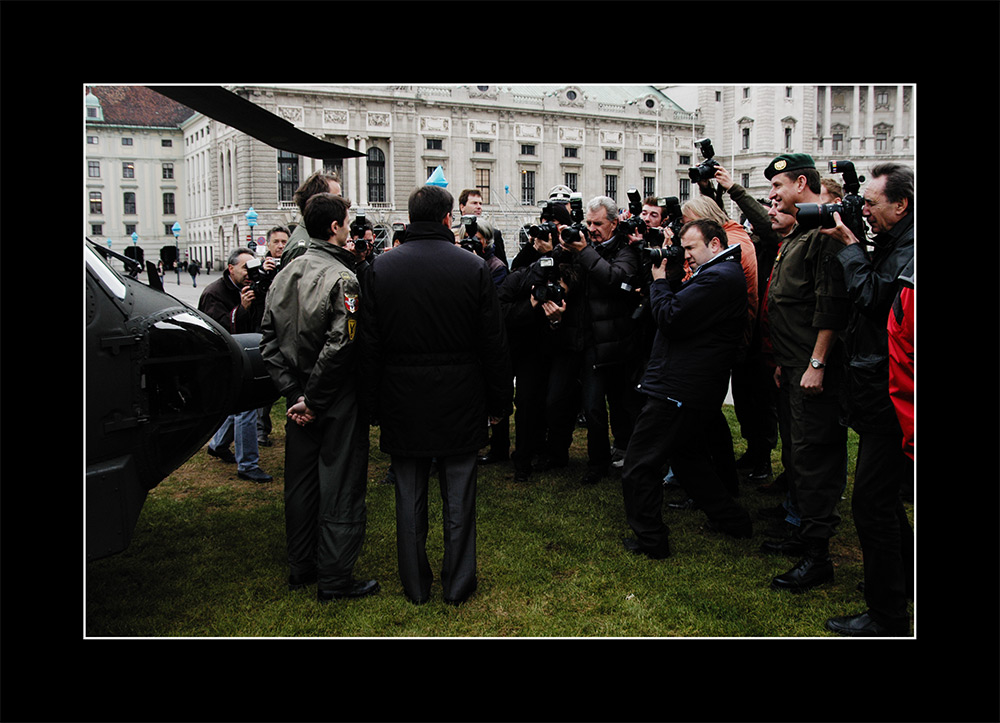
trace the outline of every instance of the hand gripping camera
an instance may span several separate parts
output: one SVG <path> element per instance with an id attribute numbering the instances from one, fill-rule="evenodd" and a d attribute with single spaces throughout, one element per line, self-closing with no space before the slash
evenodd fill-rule
<path id="1" fill-rule="evenodd" d="M 642 200 L 636 188 L 630 188 L 627 193 L 629 201 L 629 218 L 619 223 L 619 229 L 628 236 L 639 232 L 643 237 L 640 248 L 648 246 L 661 246 L 666 238 L 662 228 L 650 226 L 641 218 L 642 208 Z M 658 199 L 658 202 L 666 200 Z"/>
<path id="2" fill-rule="evenodd" d="M 697 166 L 689 168 L 689 178 L 693 181 L 697 182 L 715 179 L 716 168 L 720 165 L 714 158 L 715 153 L 709 138 L 704 138 L 694 142 L 695 146 L 699 148 L 705 160 Z"/>
<path id="3" fill-rule="evenodd" d="M 263 259 L 255 256 L 254 258 L 248 260 L 246 266 L 248 278 L 251 280 L 250 288 L 257 294 L 262 294 L 267 292 L 271 284 L 278 269 L 278 267 L 271 271 L 267 271 L 263 269 Z M 280 263 L 280 259 L 276 259 L 276 262 Z"/>
<path id="4" fill-rule="evenodd" d="M 562 230 L 561 239 L 567 243 L 576 243 L 581 237 L 589 241 L 589 233 L 584 222 L 584 216 L 582 194 L 578 192 L 571 193 L 570 204 L 570 213 L 573 223 Z"/>
<path id="5" fill-rule="evenodd" d="M 806 204 L 795 204 L 797 209 L 796 219 L 799 225 L 806 229 L 819 228 L 833 228 L 836 224 L 833 213 L 839 213 L 844 223 L 859 241 L 864 241 L 866 237 L 864 221 L 862 211 L 864 204 L 863 198 L 858 194 L 860 183 L 866 179 L 862 176 L 858 177 L 853 162 L 846 161 L 829 161 L 829 169 L 831 173 L 842 173 L 846 193 L 841 203 L 821 204 L 810 203 Z"/>
<path id="6" fill-rule="evenodd" d="M 641 258 L 644 264 L 658 265 L 665 259 L 683 258 L 684 253 L 680 243 L 680 230 L 683 225 L 680 201 L 677 197 L 659 197 L 656 204 L 666 211 L 667 225 L 673 235 L 673 241 L 671 246 L 662 246 L 665 239 L 665 235 L 662 229 L 655 229 L 659 234 L 658 243 L 653 243 L 652 236 L 644 236 L 642 244 L 639 246 Z M 649 247 L 652 242 L 654 247 Z"/>
<path id="7" fill-rule="evenodd" d="M 541 223 L 528 226 L 527 233 L 530 238 L 535 238 L 550 242 L 554 245 L 559 244 L 559 233 L 551 203 L 547 201 L 543 201 L 538 205 L 542 208 L 540 217 Z"/>
<path id="8" fill-rule="evenodd" d="M 367 222 L 365 210 L 359 210 L 356 214 L 354 219 L 351 223 L 349 228 L 350 236 L 354 241 L 356 251 L 360 254 L 371 250 L 371 243 L 364 238 L 366 231 L 370 228 L 370 224 Z"/>
<path id="9" fill-rule="evenodd" d="M 478 230 L 477 215 L 463 215 L 461 219 L 463 231 L 463 236 L 458 243 L 462 248 L 482 256 L 484 252 L 481 240 L 477 236 Z"/>
<path id="10" fill-rule="evenodd" d="M 559 282 L 559 272 L 555 260 L 551 257 L 546 256 L 537 260 L 532 266 L 532 274 L 534 281 L 531 290 L 532 295 L 540 304 L 550 300 L 559 306 L 565 298 L 563 287 Z"/>

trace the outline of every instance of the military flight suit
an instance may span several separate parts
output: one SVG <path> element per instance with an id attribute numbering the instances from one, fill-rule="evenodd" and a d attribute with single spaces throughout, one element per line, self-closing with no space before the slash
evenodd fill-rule
<path id="1" fill-rule="evenodd" d="M 351 584 L 353 567 L 360 553 L 366 524 L 365 499 L 369 442 L 367 417 L 359 410 L 357 328 L 361 300 L 354 256 L 347 250 L 313 237 L 301 257 L 278 274 L 270 289 L 261 329 L 261 353 L 275 385 L 291 407 L 302 395 L 317 419 L 303 427 L 290 419 L 286 424 L 285 488 L 286 537 L 290 574 L 303 578 L 317 572 L 320 590 L 337 591 Z"/>
<path id="2" fill-rule="evenodd" d="M 309 243 L 309 235 L 304 223 L 299 223 L 292 232 L 282 254 L 282 266 L 279 268 L 287 268 L 291 261 L 302 255 L 308 247 Z"/>
<path id="3" fill-rule="evenodd" d="M 774 360 L 782 369 L 778 400 L 779 420 L 788 430 L 790 469 L 786 469 L 792 501 L 801 519 L 799 534 L 803 541 L 828 541 L 840 520 L 837 505 L 846 483 L 846 429 L 839 421 L 839 388 L 842 375 L 843 344 L 838 336 L 828 351 L 821 395 L 804 395 L 799 383 L 810 364 L 818 332 L 823 329 L 841 331 L 846 328 L 850 308 L 841 265 L 835 258 L 843 245 L 816 229 L 804 229 L 798 226 L 785 238 L 774 264 L 767 301 L 767 313 Z"/>

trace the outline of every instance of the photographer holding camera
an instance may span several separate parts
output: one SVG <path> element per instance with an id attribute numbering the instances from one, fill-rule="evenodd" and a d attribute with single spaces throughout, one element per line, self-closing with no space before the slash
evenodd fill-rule
<path id="1" fill-rule="evenodd" d="M 199 299 L 198 310 L 207 314 L 231 334 L 258 332 L 265 307 L 264 294 L 257 291 L 248 271 L 248 263 L 260 264 L 260 260 L 250 248 L 240 247 L 231 253 L 222 277 L 205 287 Z M 255 482 L 270 482 L 273 477 L 259 468 L 259 452 L 257 422 L 259 410 L 253 409 L 228 416 L 208 444 L 207 451 L 209 455 L 228 463 L 236 463 L 238 477 Z M 230 442 L 234 442 L 235 456 L 228 449 Z"/>
<path id="2" fill-rule="evenodd" d="M 275 226 L 268 231 L 266 237 L 266 252 L 262 260 L 261 271 L 267 278 L 266 286 L 269 288 L 280 268 L 283 252 L 289 240 L 291 232 L 284 226 Z M 268 405 L 258 410 L 257 428 L 258 446 L 272 446 L 269 437 L 272 430 L 272 423 L 270 417 L 272 405 Z"/>
<path id="3" fill-rule="evenodd" d="M 777 446 L 778 430 L 776 403 L 776 390 L 773 379 L 773 371 L 762 353 L 762 323 L 768 282 L 782 236 L 772 229 L 767 204 L 752 197 L 743 186 L 734 182 L 730 173 L 720 164 L 716 164 L 714 178 L 720 189 L 730 196 L 750 224 L 752 231 L 749 238 L 753 248 L 757 271 L 757 289 L 758 309 L 753 322 L 745 358 L 734 366 L 731 382 L 734 406 L 742 437 L 747 441 L 747 451 L 737 462 L 737 468 L 746 471 L 748 481 L 766 484 L 771 476 L 770 452 Z M 711 189 L 711 179 L 699 182 L 700 191 L 721 203 L 721 199 Z"/>
<path id="4" fill-rule="evenodd" d="M 913 475 L 912 459 L 904 452 L 903 432 L 890 395 L 888 321 L 894 300 L 901 288 L 899 279 L 914 257 L 914 175 L 911 167 L 889 162 L 875 165 L 864 192 L 862 214 L 874 235 L 871 241 L 874 250 L 869 255 L 864 242 L 846 225 L 840 211 L 833 210 L 834 227 L 821 231 L 844 245 L 835 258 L 842 267 L 852 306 L 845 336 L 844 378 L 841 401 L 844 420 L 859 436 L 852 509 L 863 553 L 865 577 L 864 592 L 868 609 L 862 614 L 829 619 L 826 628 L 847 636 L 905 636 L 910 633 L 906 599 L 913 594 L 913 533 L 902 501 Z M 845 187 L 853 186 L 852 168 L 846 168 Z"/>
<path id="5" fill-rule="evenodd" d="M 493 238 L 494 232 L 492 225 L 475 214 L 467 214 L 462 216 L 458 225 L 453 228 L 456 236 L 455 244 L 485 260 L 495 286 L 499 287 L 509 273 L 506 264 L 494 254 Z M 477 458 L 477 464 L 489 464 L 508 461 L 510 457 L 510 442 L 509 415 L 500 418 L 490 425 L 489 451 Z M 472 201 L 478 200 L 477 204 L 469 203 L 481 210 L 481 198 L 473 196 Z M 513 376 L 509 381 L 513 385 Z"/>
<path id="6" fill-rule="evenodd" d="M 738 244 L 730 247 L 724 229 L 713 221 L 702 219 L 683 225 L 679 239 L 684 255 L 669 254 L 652 267 L 651 311 L 657 327 L 651 357 L 638 390 L 646 396 L 625 457 L 622 483 L 626 518 L 636 537 L 624 541 L 627 550 L 657 559 L 669 556 L 669 530 L 662 517 L 663 490 L 662 469 L 668 461 L 682 479 L 690 496 L 709 518 L 709 528 L 740 539 L 752 536 L 750 517 L 733 499 L 714 469 L 708 444 L 711 427 L 725 399 L 729 371 L 740 347 L 747 311 L 747 297 Z M 682 281 L 685 259 L 692 271 L 689 281 Z"/>
<path id="7" fill-rule="evenodd" d="M 532 471 L 566 466 L 579 405 L 579 375 L 582 352 L 581 327 L 583 308 L 576 268 L 569 261 L 569 255 L 551 242 L 564 225 L 554 220 L 552 229 L 545 227 L 552 208 L 543 202 L 542 223 L 532 226 L 533 241 L 518 254 L 512 271 L 497 290 L 504 316 L 514 375 L 517 379 L 515 403 L 515 450 L 511 456 L 515 470 L 515 482 L 527 482 Z M 561 207 L 564 216 L 557 211 L 554 216 L 570 221 L 569 213 Z M 525 260 L 530 254 L 535 260 L 529 263 Z"/>
<path id="8" fill-rule="evenodd" d="M 588 203 L 584 214 L 581 198 L 577 195 L 571 200 L 573 223 L 560 231 L 560 247 L 571 254 L 578 270 L 586 300 L 581 384 L 588 439 L 588 469 L 581 483 L 594 484 L 607 475 L 611 467 L 612 455 L 608 428 L 609 417 L 616 448 L 626 450 L 641 400 L 635 390 L 639 353 L 637 325 L 633 315 L 639 300 L 635 288 L 640 268 L 640 251 L 619 228 L 618 210 L 614 200 L 606 196 L 597 196 Z"/>
<path id="9" fill-rule="evenodd" d="M 481 217 L 483 209 L 483 198 L 479 189 L 464 189 L 459 196 L 459 212 L 461 217 L 472 216 Z M 492 254 L 506 266 L 508 265 L 502 232 L 491 224 L 487 224 L 491 229 L 486 245 L 491 248 Z M 452 228 L 458 228 L 459 223 Z"/>
<path id="10" fill-rule="evenodd" d="M 508 270 L 505 262 L 495 254 L 495 246 L 492 240 L 495 233 L 492 224 L 474 215 L 464 215 L 461 219 L 461 224 L 456 227 L 456 243 L 460 246 L 475 253 L 486 261 L 495 285 L 499 286 L 507 276 Z"/>

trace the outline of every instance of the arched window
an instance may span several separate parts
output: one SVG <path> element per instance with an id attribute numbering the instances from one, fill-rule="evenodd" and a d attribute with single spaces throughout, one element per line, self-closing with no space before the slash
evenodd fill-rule
<path id="1" fill-rule="evenodd" d="M 368 192 L 367 197 L 369 203 L 386 203 L 386 180 L 385 157 L 383 151 L 375 147 L 371 147 L 367 153 L 367 174 Z"/>

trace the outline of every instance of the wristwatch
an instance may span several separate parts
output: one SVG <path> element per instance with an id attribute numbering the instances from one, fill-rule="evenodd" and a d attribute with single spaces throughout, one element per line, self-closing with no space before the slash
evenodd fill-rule
<path id="1" fill-rule="evenodd" d="M 826 365 L 825 363 L 818 360 L 814 358 L 810 358 L 810 365 L 815 369 L 824 369 Z"/>

